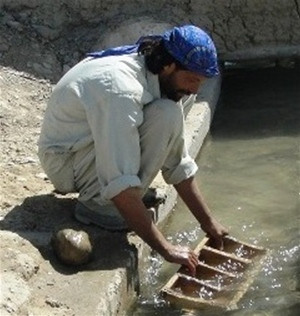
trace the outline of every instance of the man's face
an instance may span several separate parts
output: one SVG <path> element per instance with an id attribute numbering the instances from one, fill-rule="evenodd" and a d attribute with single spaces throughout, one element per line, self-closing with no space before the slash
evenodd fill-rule
<path id="1" fill-rule="evenodd" d="M 159 75 L 159 79 L 160 87 L 162 95 L 176 102 L 186 95 L 195 94 L 198 92 L 200 86 L 205 79 L 205 77 L 196 73 L 190 71 L 184 70 L 177 68 L 175 64 L 166 67 Z"/>

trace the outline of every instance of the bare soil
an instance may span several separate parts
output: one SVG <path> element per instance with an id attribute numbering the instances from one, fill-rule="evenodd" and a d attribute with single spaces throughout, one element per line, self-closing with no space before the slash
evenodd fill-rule
<path id="1" fill-rule="evenodd" d="M 55 297 L 55 286 L 60 274 L 55 270 L 51 261 L 55 260 L 49 242 L 53 230 L 60 225 L 73 224 L 71 212 L 76 196 L 59 196 L 53 192 L 53 187 L 39 165 L 37 154 L 37 144 L 43 113 L 52 87 L 49 81 L 36 78 L 24 72 L 18 72 L 10 68 L 0 67 L 0 103 L 1 153 L 0 170 L 2 177 L 0 200 L 1 256 L 1 298 L 0 315 L 74 315 L 72 308 Z"/>

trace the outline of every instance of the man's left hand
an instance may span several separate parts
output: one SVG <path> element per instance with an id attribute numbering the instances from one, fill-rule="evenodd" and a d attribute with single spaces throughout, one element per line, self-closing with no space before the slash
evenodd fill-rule
<path id="1" fill-rule="evenodd" d="M 212 216 L 210 211 L 203 198 L 196 181 L 194 177 L 191 177 L 175 185 L 174 186 L 178 193 L 200 224 L 203 231 L 207 233 L 211 240 L 211 246 L 218 249 L 223 250 L 223 237 L 228 234 L 228 230 L 222 225 Z"/>
<path id="2" fill-rule="evenodd" d="M 224 238 L 228 234 L 228 230 L 214 218 L 211 218 L 208 222 L 204 223 L 201 224 L 201 227 L 204 232 L 206 232 L 207 236 L 211 239 L 211 246 L 217 249 L 222 250 L 223 250 L 223 236 Z"/>

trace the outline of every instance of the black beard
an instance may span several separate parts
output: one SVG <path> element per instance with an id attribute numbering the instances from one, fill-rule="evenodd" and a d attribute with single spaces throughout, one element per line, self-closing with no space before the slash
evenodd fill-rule
<path id="1" fill-rule="evenodd" d="M 181 99 L 182 99 L 184 95 L 186 95 L 190 94 L 183 90 L 178 90 L 170 89 L 170 85 L 169 81 L 165 80 L 160 78 L 159 80 L 160 88 L 162 96 L 167 98 L 175 102 L 177 102 Z"/>

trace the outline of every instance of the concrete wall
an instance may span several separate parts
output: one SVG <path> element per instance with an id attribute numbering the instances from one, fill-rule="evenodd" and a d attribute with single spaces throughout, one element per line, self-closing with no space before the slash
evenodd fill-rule
<path id="1" fill-rule="evenodd" d="M 160 32 L 172 25 L 187 23 L 192 23 L 200 26 L 210 32 L 216 43 L 221 60 L 232 60 L 264 58 L 300 57 L 300 0 L 174 0 L 112 0 L 108 1 L 84 0 L 0 0 L 0 64 L 10 65 L 21 70 L 31 71 L 54 80 L 58 79 L 61 74 L 83 57 L 86 52 L 93 49 L 133 42 L 142 34 Z"/>

